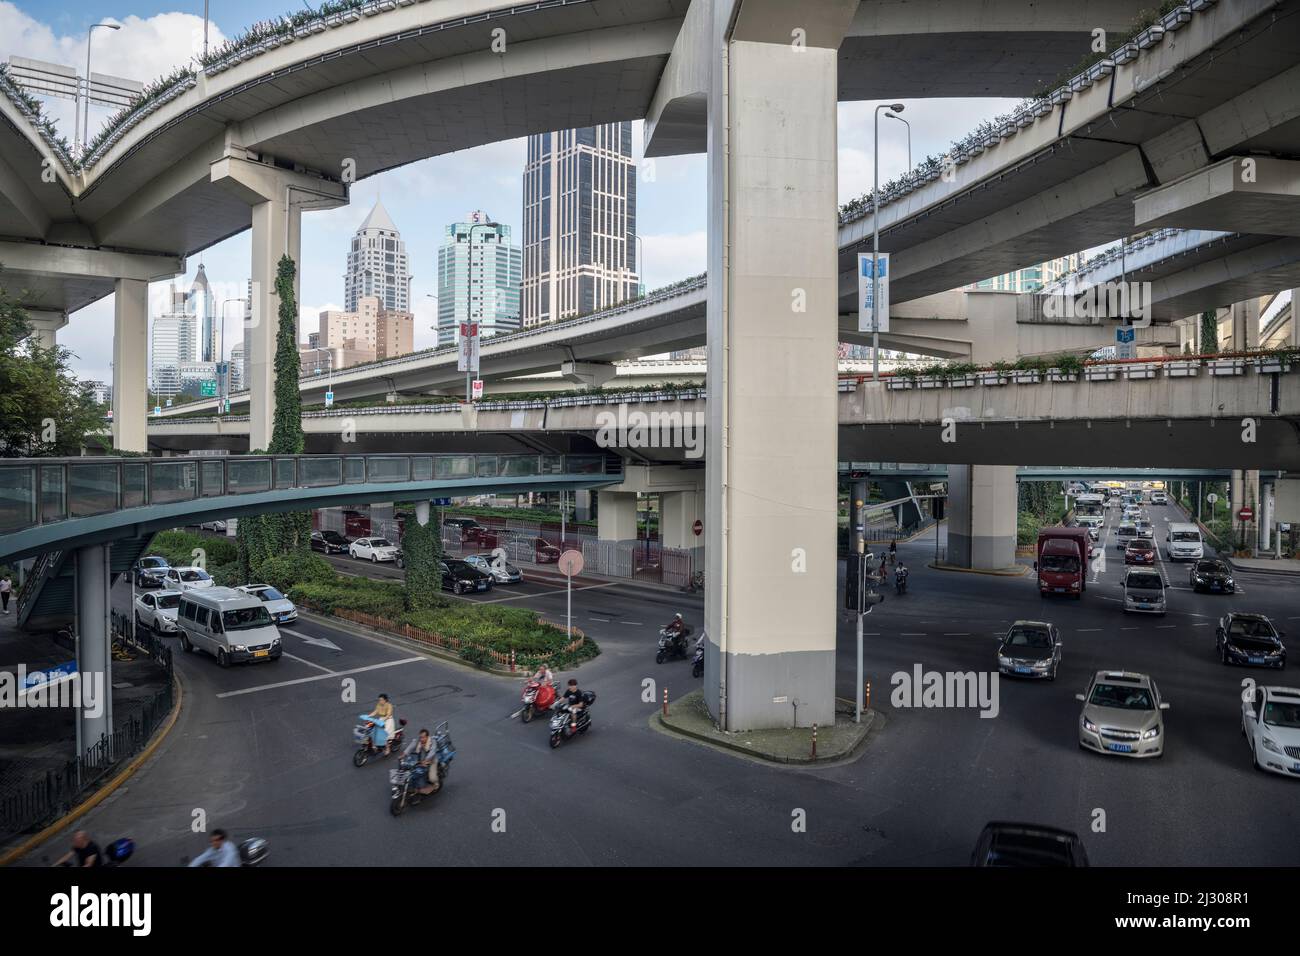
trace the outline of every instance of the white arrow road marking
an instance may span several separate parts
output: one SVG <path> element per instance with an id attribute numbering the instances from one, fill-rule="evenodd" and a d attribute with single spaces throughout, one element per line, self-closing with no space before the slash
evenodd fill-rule
<path id="1" fill-rule="evenodd" d="M 336 651 L 342 651 L 339 647 L 328 639 L 313 637 L 300 633 L 294 632 L 309 645 L 317 646 Z"/>
<path id="2" fill-rule="evenodd" d="M 430 661 L 427 657 L 420 656 L 402 659 L 330 673 L 319 676 L 301 678 L 221 693 L 215 696 L 219 698 L 233 697 L 257 692 L 308 683 L 343 676 L 424 661 Z"/>
<path id="3" fill-rule="evenodd" d="M 292 654 L 282 651 L 282 656 L 294 660 L 298 662 L 323 671 L 328 674 L 333 674 L 334 672 L 328 668 Z"/>

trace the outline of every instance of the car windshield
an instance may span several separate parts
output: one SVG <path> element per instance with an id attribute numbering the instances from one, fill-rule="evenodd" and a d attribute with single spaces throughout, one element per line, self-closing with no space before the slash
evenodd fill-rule
<path id="1" fill-rule="evenodd" d="M 1136 535 L 1136 527 L 1132 524 L 1122 524 L 1117 528 L 1117 533 L 1121 535 Z"/>
<path id="2" fill-rule="evenodd" d="M 268 613 L 264 607 L 258 606 L 222 612 L 222 620 L 226 631 L 248 630 L 270 625 L 271 621 Z"/>
<path id="3" fill-rule="evenodd" d="M 475 570 L 472 566 L 465 561 L 461 560 L 447 561 L 447 568 L 453 573 L 467 573 Z"/>
<path id="4" fill-rule="evenodd" d="M 1248 619 L 1238 618 L 1233 620 L 1229 630 L 1232 635 L 1236 636 L 1262 638 L 1271 638 L 1275 636 L 1273 628 L 1269 622 L 1259 619 Z"/>
<path id="5" fill-rule="evenodd" d="M 1263 720 L 1268 725 L 1300 729 L 1300 703 L 1270 701 L 1265 704 L 1263 715 Z"/>
<path id="6" fill-rule="evenodd" d="M 142 560 L 142 566 L 148 568 L 164 568 L 168 567 L 167 560 L 159 557 L 150 557 Z"/>
<path id="7" fill-rule="evenodd" d="M 264 602 L 285 600 L 284 595 L 276 589 L 272 587 L 268 587 L 254 592 L 254 595 Z"/>
<path id="8" fill-rule="evenodd" d="M 1041 566 L 1045 572 L 1066 572 L 1070 573 L 1077 572 L 1079 568 L 1079 561 L 1077 556 L 1065 555 L 1044 555 Z"/>
<path id="9" fill-rule="evenodd" d="M 204 581 L 210 579 L 204 571 L 192 569 L 179 572 L 179 579 L 185 582 L 193 582 Z"/>
<path id="10" fill-rule="evenodd" d="M 1048 648 L 1052 646 L 1052 641 L 1047 631 L 1041 628 L 1025 627 L 1013 627 L 1005 639 L 1005 645 L 1019 647 Z"/>
<path id="11" fill-rule="evenodd" d="M 161 609 L 174 609 L 178 608 L 180 600 L 180 595 L 176 594 L 170 595 L 160 595 L 156 598 L 157 606 Z"/>
<path id="12" fill-rule="evenodd" d="M 1137 550 L 1149 550 L 1153 547 L 1152 543 L 1149 539 L 1137 538 L 1128 544 L 1130 549 Z"/>
<path id="13" fill-rule="evenodd" d="M 1129 589 L 1142 590 L 1162 590 L 1162 580 L 1159 575 L 1149 574 L 1140 575 L 1134 574 L 1128 577 L 1126 581 L 1126 585 Z"/>
<path id="14" fill-rule="evenodd" d="M 1176 531 L 1171 533 L 1171 540 L 1175 542 L 1200 542 L 1200 537 L 1199 532 L 1191 531 Z"/>
<path id="15" fill-rule="evenodd" d="M 388 547 L 392 547 L 391 543 L 386 539 L 382 538 L 375 538 L 370 540 L 370 546 L 373 548 Z"/>
<path id="16" fill-rule="evenodd" d="M 340 533 L 330 530 L 332 531 L 326 531 L 322 533 L 322 537 L 327 540 L 334 542 L 343 541 L 345 540 Z"/>
<path id="17" fill-rule="evenodd" d="M 1147 688 L 1138 686 L 1106 683 L 1097 683 L 1088 702 L 1095 706 L 1131 710 L 1150 710 L 1154 709 L 1150 692 Z"/>

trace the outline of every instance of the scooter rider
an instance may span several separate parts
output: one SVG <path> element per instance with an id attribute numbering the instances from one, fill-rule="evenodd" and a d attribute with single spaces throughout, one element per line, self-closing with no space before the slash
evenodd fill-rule
<path id="1" fill-rule="evenodd" d="M 672 621 L 664 629 L 666 635 L 672 638 L 674 649 L 677 653 L 684 655 L 685 651 L 684 640 L 685 642 L 686 626 L 683 617 L 681 613 L 677 613 Z"/>
<path id="2" fill-rule="evenodd" d="M 210 835 L 210 847 L 189 863 L 189 867 L 239 867 L 241 863 L 238 850 L 234 844 L 230 841 L 227 832 L 221 829 L 214 829 Z"/>
<path id="3" fill-rule="evenodd" d="M 366 716 L 375 720 L 382 729 L 382 733 L 384 749 L 384 754 L 388 755 L 391 751 L 391 736 L 395 732 L 394 709 L 387 694 L 381 693 L 378 697 L 377 703 L 373 711 Z"/>
<path id="4" fill-rule="evenodd" d="M 420 794 L 430 794 L 436 792 L 440 785 L 436 773 L 432 771 L 433 764 L 436 759 L 436 752 L 428 729 L 421 729 L 416 739 L 411 742 L 405 749 L 403 757 L 416 757 L 416 771 L 422 771 L 423 782 L 417 789 Z"/>
<path id="5" fill-rule="evenodd" d="M 554 675 L 547 664 L 543 662 L 539 666 L 537 670 L 530 679 L 540 684 L 550 684 L 554 682 Z"/>
<path id="6" fill-rule="evenodd" d="M 895 570 L 895 578 L 896 588 L 900 590 L 905 587 L 909 572 L 905 565 L 900 562 Z"/>
<path id="7" fill-rule="evenodd" d="M 585 702 L 582 691 L 580 690 L 576 679 L 570 679 L 563 697 L 566 703 L 566 707 L 576 721 L 579 712 L 585 708 Z"/>

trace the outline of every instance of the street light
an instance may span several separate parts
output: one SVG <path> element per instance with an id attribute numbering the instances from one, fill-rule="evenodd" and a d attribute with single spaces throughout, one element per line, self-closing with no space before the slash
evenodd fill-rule
<path id="1" fill-rule="evenodd" d="M 332 384 L 332 376 L 333 354 L 332 350 L 324 347 L 308 347 L 311 352 L 325 352 L 329 359 L 328 372 L 327 389 L 331 392 L 333 391 Z M 317 364 L 314 374 L 319 374 L 319 365 Z"/>
<path id="2" fill-rule="evenodd" d="M 872 275 L 873 331 L 872 341 L 873 381 L 879 381 L 879 335 L 880 313 L 878 291 L 879 223 L 879 126 L 880 110 L 885 109 L 898 113 L 904 111 L 904 104 L 882 104 L 875 107 L 874 114 L 874 137 L 873 148 L 874 158 L 873 181 L 873 242 Z"/>
<path id="3" fill-rule="evenodd" d="M 467 324 L 473 326 L 472 307 L 472 255 L 474 230 L 480 228 L 500 228 L 500 223 L 492 221 L 481 223 L 475 223 L 471 225 L 468 234 L 466 286 L 467 290 Z M 466 377 L 466 404 L 472 403 L 472 376 L 477 369 L 471 369 L 467 360 Z"/>
<path id="4" fill-rule="evenodd" d="M 912 169 L 912 158 L 910 128 L 910 123 L 906 120 L 892 112 L 886 112 L 885 116 L 896 120 L 904 124 L 907 128 L 908 170 Z"/>
<path id="5" fill-rule="evenodd" d="M 84 115 L 83 124 L 82 149 L 84 150 L 88 145 L 89 140 L 88 131 L 91 82 L 91 45 L 93 37 L 93 30 L 97 28 L 106 28 L 116 31 L 120 29 L 120 25 L 111 23 L 97 23 L 89 27 L 87 45 L 87 60 L 85 84 L 85 94 L 83 100 L 83 111 Z"/>

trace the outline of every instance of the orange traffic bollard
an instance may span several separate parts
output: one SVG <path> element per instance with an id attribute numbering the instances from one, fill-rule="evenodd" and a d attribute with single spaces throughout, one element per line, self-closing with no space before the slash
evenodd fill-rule
<path id="1" fill-rule="evenodd" d="M 663 692 L 663 716 L 668 716 L 669 712 L 668 709 L 668 690 L 666 685 Z"/>
<path id="2" fill-rule="evenodd" d="M 818 725 L 814 722 L 812 729 L 812 759 L 816 759 L 817 755 L 817 737 Z"/>

